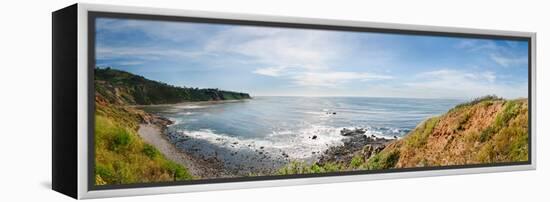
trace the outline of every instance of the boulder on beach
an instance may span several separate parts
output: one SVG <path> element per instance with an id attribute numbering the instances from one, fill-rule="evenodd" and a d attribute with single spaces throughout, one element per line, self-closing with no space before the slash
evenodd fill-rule
<path id="1" fill-rule="evenodd" d="M 290 156 L 284 152 L 282 154 L 283 157 L 288 158 Z"/>

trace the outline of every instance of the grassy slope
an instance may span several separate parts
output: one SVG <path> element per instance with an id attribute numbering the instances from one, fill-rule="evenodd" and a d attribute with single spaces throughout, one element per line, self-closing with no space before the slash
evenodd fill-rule
<path id="1" fill-rule="evenodd" d="M 404 138 L 392 143 L 379 153 L 367 159 L 362 158 L 361 154 L 356 154 L 350 163 L 342 164 L 310 165 L 294 162 L 280 170 L 278 174 L 293 174 L 316 173 L 350 170 L 368 170 L 413 167 L 490 163 L 521 161 L 528 161 L 528 105 L 526 99 L 514 100 L 504 100 L 493 97 L 486 97 L 456 106 L 447 113 L 441 116 L 429 118 L 420 124 Z"/>
<path id="2" fill-rule="evenodd" d="M 128 104 L 133 105 L 164 104 L 170 104 L 189 101 L 233 100 L 242 99 L 250 99 L 249 95 L 245 93 L 226 91 L 215 89 L 204 89 L 179 87 L 147 79 L 141 76 L 127 72 L 108 68 L 105 69 L 95 68 L 95 87 L 97 92 L 103 96 L 108 102 L 126 105 Z"/>
<path id="3" fill-rule="evenodd" d="M 369 160 L 366 165 L 372 169 L 433 166 L 509 162 L 528 161 L 528 104 L 526 99 L 516 100 L 484 99 L 472 103 L 460 105 L 452 109 L 446 114 L 439 117 L 430 118 L 414 130 L 405 138 L 390 145 L 380 153 Z"/>
<path id="4" fill-rule="evenodd" d="M 96 185 L 113 184 L 122 184 L 182 180 L 193 179 L 186 168 L 168 160 L 154 147 L 144 142 L 137 133 L 137 130 L 141 119 L 139 111 L 129 108 L 107 104 L 96 101 L 95 126 L 95 163 Z"/>

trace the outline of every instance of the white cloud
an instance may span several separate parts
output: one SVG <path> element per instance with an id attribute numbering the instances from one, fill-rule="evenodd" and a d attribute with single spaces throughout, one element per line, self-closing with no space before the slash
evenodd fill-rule
<path id="1" fill-rule="evenodd" d="M 489 59 L 499 65 L 504 67 L 508 67 L 516 65 L 527 64 L 528 58 L 524 55 L 519 55 L 511 51 L 510 47 L 517 47 L 519 42 L 513 41 L 506 41 L 505 45 L 499 45 L 493 41 L 468 39 L 460 42 L 456 47 L 461 49 L 465 49 L 469 51 L 475 52 L 479 54 L 486 54 Z"/>
<path id="2" fill-rule="evenodd" d="M 486 71 L 488 72 L 484 72 L 479 75 L 482 77 L 483 77 L 488 81 L 492 83 L 495 82 L 496 78 L 496 76 L 494 72 Z"/>
<path id="3" fill-rule="evenodd" d="M 116 21 L 103 19 L 100 23 L 103 31 L 118 32 L 136 31 L 144 33 L 154 40 L 170 40 L 177 44 L 188 38 L 193 38 L 198 45 L 191 50 L 185 50 L 178 48 L 172 48 L 148 46 L 141 47 L 133 46 L 113 46 L 109 44 L 98 44 L 96 51 L 98 59 L 115 59 L 122 58 L 129 59 L 136 64 L 155 60 L 196 59 L 214 66 L 230 66 L 238 68 L 239 65 L 258 66 L 251 73 L 264 76 L 277 77 L 290 81 L 291 84 L 308 87 L 332 87 L 351 82 L 361 82 L 379 79 L 390 79 L 390 76 L 374 74 L 366 72 L 333 70 L 335 64 L 341 64 L 343 60 L 353 54 L 359 54 L 373 62 L 387 58 L 381 57 L 382 50 L 369 52 L 364 43 L 359 48 L 356 40 L 350 35 L 340 32 L 313 30 L 304 31 L 299 29 L 283 28 L 248 27 L 244 26 L 236 27 L 227 27 L 223 29 L 213 29 L 210 35 L 204 36 L 205 30 L 195 25 L 181 26 L 183 23 L 138 21 L 134 20 Z M 227 56 L 218 62 L 210 56 Z M 203 36 L 197 37 L 194 33 L 200 30 Z M 377 54 L 376 57 L 366 56 L 369 54 Z"/>
<path id="4" fill-rule="evenodd" d="M 142 61 L 120 61 L 122 62 L 117 62 L 118 65 L 127 66 L 139 65 L 145 63 Z"/>
<path id="5" fill-rule="evenodd" d="M 261 75 L 269 76 L 273 77 L 277 77 L 281 76 L 282 71 L 286 68 L 284 67 L 270 67 L 266 68 L 262 68 L 254 70 L 253 73 Z"/>
<path id="6" fill-rule="evenodd" d="M 501 55 L 492 53 L 494 54 L 492 54 L 490 55 L 491 59 L 497 63 L 498 64 L 505 67 L 513 66 L 514 65 L 527 64 L 528 60 L 528 58 L 526 57 L 505 57 Z"/>
<path id="7" fill-rule="evenodd" d="M 469 51 L 490 51 L 490 52 L 499 50 L 500 48 L 495 42 L 487 40 L 479 39 L 466 39 L 459 42 L 456 47 L 461 49 L 465 49 Z"/>
<path id="8" fill-rule="evenodd" d="M 145 48 L 141 47 L 133 47 L 129 46 L 119 47 L 112 47 L 99 45 L 96 49 L 96 58 L 101 60 L 110 59 L 114 59 L 123 58 L 127 59 L 130 58 L 135 60 L 139 60 L 139 62 L 164 59 L 168 58 L 177 59 L 194 57 L 198 57 L 209 53 L 198 51 L 189 51 L 178 49 L 172 49 L 149 47 Z"/>
<path id="9" fill-rule="evenodd" d="M 259 65 L 263 65 L 267 68 L 276 67 L 280 70 L 287 68 L 297 68 L 311 70 L 327 69 L 330 61 L 340 58 L 348 49 L 353 48 L 344 46 L 345 37 L 331 32 L 314 30 L 308 30 L 306 33 L 301 30 L 289 29 L 270 29 L 255 27 L 235 27 L 217 33 L 205 46 L 205 50 L 209 52 L 219 52 L 235 54 L 245 56 L 253 62 Z"/>
<path id="10" fill-rule="evenodd" d="M 514 83 L 498 82 L 498 79 L 494 72 L 489 71 L 477 73 L 473 73 L 456 70 L 446 69 L 440 69 L 440 70 L 424 72 L 412 77 L 413 81 L 407 82 L 405 84 L 406 90 L 418 93 L 414 96 L 421 97 L 438 97 L 471 98 L 477 97 L 485 95 L 490 95 L 494 94 L 498 96 L 509 98 L 526 97 L 527 87 L 526 83 Z"/>
<path id="11" fill-rule="evenodd" d="M 335 71 L 331 72 L 308 72 L 302 73 L 292 76 L 293 82 L 298 85 L 302 86 L 323 87 L 334 87 L 341 84 L 352 82 L 361 82 L 373 80 L 391 79 L 392 77 L 384 75 L 380 75 L 367 73 L 357 72 L 344 72 Z"/>
<path id="12" fill-rule="evenodd" d="M 260 66 L 252 71 L 252 73 L 264 76 L 277 77 L 289 80 L 296 85 L 312 87 L 316 86 L 333 87 L 353 81 L 359 82 L 377 79 L 389 79 L 391 76 L 373 74 L 368 72 L 338 71 L 334 70 L 333 64 L 342 63 L 337 61 L 349 58 L 351 54 L 369 54 L 368 50 L 363 43 L 361 51 L 357 50 L 357 42 L 345 34 L 328 31 L 310 30 L 306 31 L 293 29 L 269 29 L 254 27 L 236 27 L 217 33 L 208 43 L 205 47 L 205 51 L 212 52 L 223 52 L 227 54 L 236 54 L 246 57 L 249 63 Z M 370 61 L 377 61 L 376 56 Z"/>

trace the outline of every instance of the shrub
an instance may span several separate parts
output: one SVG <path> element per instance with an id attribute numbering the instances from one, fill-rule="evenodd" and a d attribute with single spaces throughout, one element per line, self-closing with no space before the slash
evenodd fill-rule
<path id="1" fill-rule="evenodd" d="M 105 165 L 98 163 L 96 163 L 95 170 L 95 172 L 96 176 L 100 176 L 101 179 L 102 177 L 102 181 L 113 181 L 114 177 L 113 167 L 108 167 Z"/>
<path id="2" fill-rule="evenodd" d="M 307 174 L 324 173 L 341 171 L 345 170 L 345 167 L 341 165 L 334 163 L 328 163 L 321 165 L 320 165 L 316 163 L 310 164 L 312 165 L 302 162 L 292 161 L 286 166 L 285 166 L 277 171 L 277 174 L 282 175 L 304 174 Z"/>
<path id="3" fill-rule="evenodd" d="M 519 112 L 519 109 L 520 105 L 514 101 L 509 101 L 505 103 L 504 110 L 498 115 L 497 116 L 495 120 L 495 125 L 500 128 L 507 126 L 509 121 L 513 118 L 517 116 Z"/>
<path id="4" fill-rule="evenodd" d="M 359 168 L 362 164 L 366 163 L 364 161 L 364 158 L 360 155 L 356 155 L 351 159 L 350 166 L 352 168 Z"/>
<path id="5" fill-rule="evenodd" d="M 439 121 L 439 117 L 434 117 L 429 119 L 422 123 L 421 123 L 420 127 L 419 127 L 412 131 L 406 139 L 404 139 L 405 143 L 408 147 L 416 148 L 424 146 L 427 142 L 428 138 Z"/>
<path id="6" fill-rule="evenodd" d="M 183 180 L 189 180 L 193 179 L 192 175 L 189 173 L 187 169 L 171 161 L 166 161 L 165 163 L 165 167 L 172 172 L 171 173 L 171 174 L 174 180 L 174 181 Z"/>
<path id="7" fill-rule="evenodd" d="M 400 154 L 399 150 L 394 150 L 392 151 L 379 153 L 369 159 L 367 163 L 367 167 L 369 170 L 386 169 L 392 168 L 396 165 L 399 160 L 400 156 Z"/>
<path id="8" fill-rule="evenodd" d="M 469 110 L 468 112 L 466 112 L 462 115 L 460 116 L 456 127 L 455 126 L 455 130 L 462 131 L 465 129 L 465 125 L 469 120 L 471 116 L 471 114 Z"/>
<path id="9" fill-rule="evenodd" d="M 486 128 L 481 132 L 479 140 L 482 143 L 487 141 L 492 138 L 492 136 L 498 133 L 499 131 L 508 126 L 508 122 L 513 118 L 517 116 L 519 112 L 519 109 L 520 105 L 513 101 L 507 101 L 504 106 L 504 108 L 496 117 L 494 123 L 490 126 Z"/>
<path id="10" fill-rule="evenodd" d="M 495 95 L 487 95 L 485 96 L 479 97 L 472 100 L 468 102 L 463 103 L 455 106 L 453 109 L 458 109 L 464 107 L 471 106 L 482 102 L 491 101 L 495 101 L 502 100 L 504 99 Z"/>
<path id="11" fill-rule="evenodd" d="M 160 152 L 154 147 L 148 144 L 144 144 L 142 152 L 146 155 L 151 159 L 153 159 L 158 156 Z"/>
<path id="12" fill-rule="evenodd" d="M 480 133 L 478 141 L 482 143 L 483 143 L 489 140 L 493 135 L 496 132 L 494 127 L 492 126 L 490 126 L 486 128 Z"/>
<path id="13" fill-rule="evenodd" d="M 122 149 L 127 148 L 127 146 L 131 143 L 132 139 L 132 137 L 131 135 L 126 129 L 122 128 L 118 128 L 114 133 L 113 139 L 111 141 L 111 150 L 115 151 L 119 151 Z"/>

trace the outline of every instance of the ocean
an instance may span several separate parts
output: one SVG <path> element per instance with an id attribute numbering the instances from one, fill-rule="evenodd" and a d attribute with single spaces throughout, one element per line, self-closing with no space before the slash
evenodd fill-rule
<path id="1" fill-rule="evenodd" d="M 228 170 L 240 175 L 244 175 L 248 173 L 271 172 L 292 161 L 312 162 L 331 146 L 341 145 L 344 138 L 339 132 L 344 128 L 366 128 L 366 134 L 389 138 L 401 138 L 413 129 L 426 118 L 444 113 L 464 100 L 449 99 L 376 98 L 364 97 L 269 97 L 265 96 L 247 100 L 231 101 L 186 103 L 171 105 L 146 106 L 141 109 L 170 119 L 175 122 L 168 127 L 168 137 L 178 148 L 204 159 L 215 158 L 221 161 Z"/>

